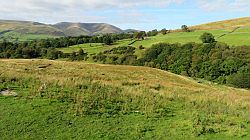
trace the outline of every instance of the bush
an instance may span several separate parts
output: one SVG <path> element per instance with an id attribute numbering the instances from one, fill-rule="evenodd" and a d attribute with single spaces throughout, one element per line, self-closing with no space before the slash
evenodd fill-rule
<path id="1" fill-rule="evenodd" d="M 227 83 L 236 87 L 242 88 L 246 88 L 250 89 L 250 73 L 239 73 L 229 76 L 228 81 L 227 79 Z"/>
<path id="2" fill-rule="evenodd" d="M 145 49 L 145 46 L 144 48 L 141 44 L 139 47 L 140 51 L 141 50 Z"/>
<path id="3" fill-rule="evenodd" d="M 203 43 L 211 43 L 215 42 L 214 36 L 210 33 L 205 32 L 204 34 L 200 36 L 200 40 L 201 39 Z"/>

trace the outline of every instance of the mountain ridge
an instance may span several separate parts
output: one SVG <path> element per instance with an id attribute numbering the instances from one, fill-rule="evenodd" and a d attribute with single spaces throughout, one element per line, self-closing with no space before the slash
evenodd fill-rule
<path id="1" fill-rule="evenodd" d="M 69 36 L 90 35 L 105 34 L 112 33 L 120 33 L 124 32 L 123 30 L 113 25 L 105 23 L 85 23 L 65 22 L 61 22 L 54 24 L 47 24 L 38 22 L 28 21 L 8 20 L 0 20 L 0 34 L 4 35 L 6 31 L 13 32 L 21 34 L 36 34 L 41 35 L 39 34 L 58 36 Z"/>

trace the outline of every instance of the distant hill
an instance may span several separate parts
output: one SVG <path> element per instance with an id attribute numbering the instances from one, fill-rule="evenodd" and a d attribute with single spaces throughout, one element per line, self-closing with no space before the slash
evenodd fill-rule
<path id="1" fill-rule="evenodd" d="M 127 29 L 123 31 L 126 33 L 130 33 L 139 32 L 140 30 L 131 29 Z"/>
<path id="2" fill-rule="evenodd" d="M 78 23 L 64 22 L 58 23 L 53 25 L 35 22 L 29 21 L 25 21 L 5 20 L 0 20 L 0 37 L 9 37 L 18 38 L 22 36 L 30 36 L 34 35 L 38 36 L 40 35 L 47 36 L 69 36 L 90 35 L 103 34 L 110 33 L 120 33 L 124 31 L 121 29 L 112 25 L 104 23 Z"/>
<path id="3" fill-rule="evenodd" d="M 51 26 L 61 30 L 67 36 L 71 36 L 88 35 L 104 34 L 111 33 L 120 33 L 124 31 L 121 29 L 112 25 L 104 23 L 77 23 L 66 22 L 62 22 Z"/>
<path id="4" fill-rule="evenodd" d="M 0 32 L 3 34 L 13 32 L 21 34 L 42 34 L 58 36 L 64 36 L 64 33 L 60 30 L 50 25 L 45 24 L 36 22 L 24 21 L 20 21 L 4 20 L 0 20 Z"/>
<path id="5" fill-rule="evenodd" d="M 239 18 L 227 20 L 220 21 L 208 23 L 194 26 L 189 27 L 192 29 L 201 30 L 207 30 L 224 29 L 232 29 L 242 27 L 250 27 L 250 17 L 246 17 L 242 18 Z"/>

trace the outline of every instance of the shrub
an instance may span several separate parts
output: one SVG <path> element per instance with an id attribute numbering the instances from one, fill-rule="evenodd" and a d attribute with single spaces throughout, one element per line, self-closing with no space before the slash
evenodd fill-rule
<path id="1" fill-rule="evenodd" d="M 248 88 L 249 90 L 250 86 L 250 73 L 239 73 L 229 76 L 228 81 L 227 79 L 227 83 L 236 87 L 243 88 Z"/>
<path id="2" fill-rule="evenodd" d="M 201 39 L 203 43 L 211 43 L 215 42 L 214 36 L 210 33 L 204 32 L 206 33 L 202 33 L 204 34 L 200 36 L 200 40 Z"/>
<path id="3" fill-rule="evenodd" d="M 145 49 L 145 46 L 144 48 L 141 44 L 139 47 L 140 51 L 141 50 Z"/>

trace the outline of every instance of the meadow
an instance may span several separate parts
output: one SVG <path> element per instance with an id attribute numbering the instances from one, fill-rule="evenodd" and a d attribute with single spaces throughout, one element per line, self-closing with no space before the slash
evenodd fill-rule
<path id="1" fill-rule="evenodd" d="M 0 59 L 0 91 L 11 91 L 17 93 L 17 97 L 7 96 L 0 96 L 0 133 L 1 139 L 216 139 L 250 139 L 250 90 L 238 89 L 215 84 L 202 80 L 196 79 L 196 80 L 156 69 L 144 67 L 92 64 L 81 62 L 73 62 L 42 60 L 13 60 Z"/>
<path id="2" fill-rule="evenodd" d="M 58 38 L 59 36 L 50 35 L 40 34 L 23 34 L 16 32 L 9 32 L 7 33 L 6 33 L 3 35 L 0 34 L 0 41 L 5 40 L 13 42 L 18 41 L 24 42 L 25 41 L 31 41 L 44 39 L 53 38 Z"/>
<path id="3" fill-rule="evenodd" d="M 119 40 L 113 44 L 111 45 L 105 45 L 102 43 L 87 43 L 83 44 L 75 45 L 68 47 L 63 48 L 59 48 L 57 49 L 63 52 L 66 53 L 78 52 L 81 48 L 82 49 L 89 54 L 96 54 L 100 52 L 120 46 L 126 46 L 132 42 L 132 40 L 130 39 L 125 39 L 123 40 Z"/>
<path id="4" fill-rule="evenodd" d="M 217 41 L 225 43 L 233 47 L 238 46 L 250 45 L 250 27 L 242 27 L 232 32 L 232 29 L 214 30 L 198 30 L 191 32 L 173 32 L 165 35 L 159 34 L 156 36 L 151 37 L 147 37 L 143 40 L 137 40 L 135 43 L 131 44 L 133 46 L 137 48 L 142 45 L 142 46 L 146 48 L 150 48 L 153 44 L 162 43 L 178 43 L 183 44 L 191 42 L 202 43 L 200 39 L 198 38 L 205 32 L 207 32 L 212 33 Z M 66 53 L 70 53 L 74 51 L 78 51 L 81 48 L 87 52 L 91 53 L 90 54 L 102 52 L 103 51 L 109 49 L 113 47 L 122 46 L 126 46 L 128 45 L 133 41 L 129 40 L 122 40 L 117 42 L 113 45 L 103 47 L 103 45 L 101 44 L 93 44 L 91 48 L 89 44 L 82 44 L 60 49 L 59 50 L 64 52 Z"/>

